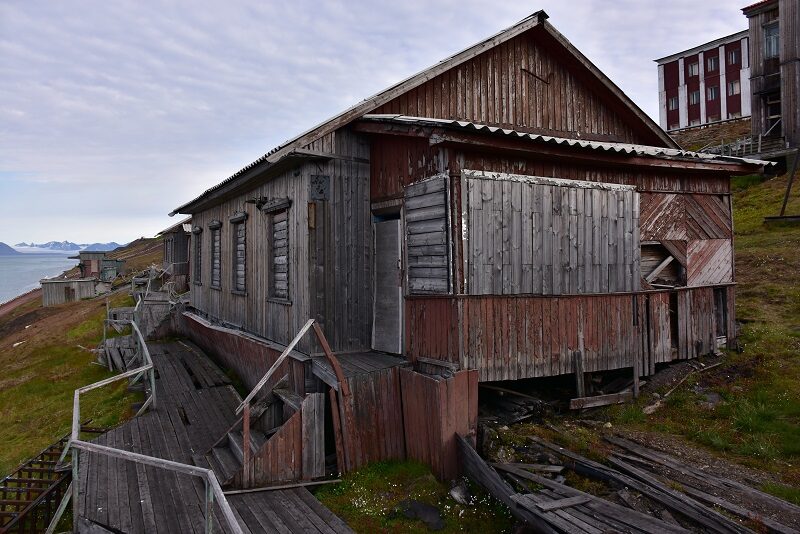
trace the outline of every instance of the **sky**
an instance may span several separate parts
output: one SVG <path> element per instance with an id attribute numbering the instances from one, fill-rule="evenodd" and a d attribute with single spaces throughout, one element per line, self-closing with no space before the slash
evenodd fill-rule
<path id="1" fill-rule="evenodd" d="M 157 0 L 0 0 L 0 241 L 12 244 L 23 241 L 125 242 L 154 234 L 178 221 L 166 214 L 261 156 L 271 148 L 373 94 L 513 24 L 541 8 L 550 15 L 549 21 L 651 117 L 658 119 L 657 69 L 653 60 L 747 28 L 742 5 L 732 0 L 488 0 L 351 0 L 344 2 L 244 0 L 207 1 Z"/>

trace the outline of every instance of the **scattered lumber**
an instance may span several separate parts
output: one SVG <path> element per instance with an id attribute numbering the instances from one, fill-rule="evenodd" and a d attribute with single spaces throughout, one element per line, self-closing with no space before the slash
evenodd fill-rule
<path id="1" fill-rule="evenodd" d="M 479 384 L 480 388 L 490 393 L 483 398 L 493 418 L 507 424 L 513 424 L 535 418 L 539 419 L 552 412 L 552 406 L 547 402 L 527 394 L 502 387 L 486 384 Z"/>
<path id="2" fill-rule="evenodd" d="M 724 534 L 738 534 L 752 532 L 718 512 L 687 496 L 660 483 L 651 477 L 647 476 L 630 476 L 634 471 L 638 474 L 643 473 L 632 466 L 625 465 L 627 473 L 588 459 L 573 452 L 536 437 L 529 437 L 532 441 L 568 459 L 567 467 L 587 477 L 605 481 L 619 486 L 634 489 L 655 502 L 697 523 L 709 531 Z M 614 466 L 621 467 L 622 463 L 618 463 Z"/>

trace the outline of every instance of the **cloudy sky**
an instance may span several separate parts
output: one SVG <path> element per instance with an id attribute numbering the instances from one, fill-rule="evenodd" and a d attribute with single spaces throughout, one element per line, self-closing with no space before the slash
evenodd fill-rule
<path id="1" fill-rule="evenodd" d="M 13 244 L 22 241 L 69 240 L 78 242 L 125 241 L 152 235 L 176 221 L 165 214 L 265 153 L 277 144 L 374 93 L 514 23 L 538 9 L 546 9 L 553 24 L 651 116 L 657 118 L 657 71 L 652 60 L 746 28 L 740 3 L 730 0 L 486 0 L 414 0 L 325 2 L 252 0 L 200 1 L 158 0 L 0 0 L 0 241 Z"/>

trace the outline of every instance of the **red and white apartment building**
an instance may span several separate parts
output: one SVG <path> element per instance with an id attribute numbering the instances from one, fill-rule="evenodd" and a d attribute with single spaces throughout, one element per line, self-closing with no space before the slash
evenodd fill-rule
<path id="1" fill-rule="evenodd" d="M 657 60 L 658 68 L 660 114 L 659 119 L 661 127 L 668 131 L 751 115 L 750 83 L 749 36 L 748 29 Z"/>

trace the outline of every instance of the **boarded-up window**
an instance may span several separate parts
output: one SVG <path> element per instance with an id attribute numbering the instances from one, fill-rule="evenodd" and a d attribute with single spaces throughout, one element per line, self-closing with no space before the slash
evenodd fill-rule
<path id="1" fill-rule="evenodd" d="M 242 292 L 246 292 L 246 225 L 247 213 L 239 212 L 229 219 L 233 224 L 233 248 L 232 261 L 233 259 L 232 271 L 233 281 L 232 279 L 233 291 Z"/>
<path id="2" fill-rule="evenodd" d="M 274 298 L 288 300 L 289 296 L 288 261 L 289 239 L 288 222 L 288 210 L 285 209 L 271 213 L 271 260 L 270 295 Z"/>
<path id="3" fill-rule="evenodd" d="M 169 264 L 173 263 L 173 251 L 174 243 L 172 237 L 167 237 L 164 241 L 164 245 L 165 249 L 164 252 L 164 256 L 165 264 Z"/>
<path id="4" fill-rule="evenodd" d="M 210 225 L 209 227 L 211 231 L 211 247 L 210 260 L 211 269 L 210 286 L 213 288 L 221 288 L 221 225 L 218 221 Z"/>
<path id="5" fill-rule="evenodd" d="M 194 284 L 201 284 L 202 266 L 202 228 L 198 227 L 193 228 L 194 244 Z"/>
<path id="6" fill-rule="evenodd" d="M 639 195 L 632 186 L 464 170 L 461 196 L 466 197 L 464 209 L 464 236 L 465 275 L 468 294 L 574 294 L 636 291 L 640 289 Z"/>
<path id="7" fill-rule="evenodd" d="M 436 176 L 408 186 L 405 190 L 406 247 L 408 266 L 408 290 L 410 294 L 448 293 L 450 289 L 448 242 L 447 176 Z"/>

